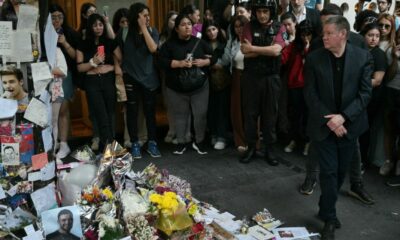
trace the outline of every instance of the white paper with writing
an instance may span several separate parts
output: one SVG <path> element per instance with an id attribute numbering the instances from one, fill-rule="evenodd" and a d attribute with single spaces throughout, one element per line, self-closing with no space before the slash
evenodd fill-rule
<path id="1" fill-rule="evenodd" d="M 55 186 L 53 182 L 45 187 L 40 189 L 36 191 L 31 194 L 31 198 L 33 202 L 38 215 L 44 211 L 58 207 L 57 206 L 57 204 L 55 192 Z"/>
<path id="2" fill-rule="evenodd" d="M 52 129 L 51 125 L 49 124 L 50 125 L 46 128 L 42 130 L 42 138 L 44 146 L 45 152 L 47 152 L 51 150 L 53 146 L 53 142 Z M 39 99 L 44 103 L 45 103 L 47 110 L 47 114 L 48 122 L 50 123 L 52 120 L 52 107 L 50 101 L 51 96 L 50 95 L 48 91 L 44 91 L 40 96 Z"/>
<path id="3" fill-rule="evenodd" d="M 50 71 L 50 68 L 47 62 L 40 62 L 38 63 L 32 63 L 31 65 L 33 82 L 34 84 L 34 88 L 35 96 L 41 95 L 45 90 L 48 84 L 49 84 L 53 77 Z"/>
<path id="4" fill-rule="evenodd" d="M 10 21 L 0 21 L 0 55 L 4 55 L 7 56 L 11 55 L 12 51 L 12 22 Z"/>
<path id="5" fill-rule="evenodd" d="M 17 26 L 17 30 L 26 30 L 32 32 L 36 31 L 36 26 L 38 18 L 39 10 L 35 7 L 31 5 L 22 4 L 24 5 L 19 5 L 18 21 Z"/>
<path id="6" fill-rule="evenodd" d="M 35 98 L 32 98 L 24 114 L 24 118 L 44 128 L 48 126 L 49 124 L 48 120 L 47 109 L 45 104 L 39 100 Z"/>
<path id="7" fill-rule="evenodd" d="M 12 51 L 11 56 L 7 57 L 7 62 L 31 62 L 33 61 L 32 48 L 31 37 L 31 33 L 27 31 L 13 31 L 12 34 Z"/>
<path id="8" fill-rule="evenodd" d="M 41 181 L 46 181 L 50 180 L 55 177 L 55 161 L 51 161 L 53 162 L 50 162 L 40 170 L 41 174 Z"/>

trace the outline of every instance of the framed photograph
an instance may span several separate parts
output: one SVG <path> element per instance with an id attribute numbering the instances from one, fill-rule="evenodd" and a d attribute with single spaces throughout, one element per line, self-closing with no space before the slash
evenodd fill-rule
<path id="1" fill-rule="evenodd" d="M 43 227 L 47 240 L 55 240 L 60 239 L 79 240 L 83 237 L 81 224 L 79 210 L 78 206 L 69 206 L 67 207 L 59 208 L 46 211 L 41 214 L 42 219 Z"/>
<path id="2" fill-rule="evenodd" d="M 20 158 L 19 147 L 19 143 L 3 143 L 2 141 L 1 146 L 2 162 L 4 166 L 13 166 L 20 165 Z"/>

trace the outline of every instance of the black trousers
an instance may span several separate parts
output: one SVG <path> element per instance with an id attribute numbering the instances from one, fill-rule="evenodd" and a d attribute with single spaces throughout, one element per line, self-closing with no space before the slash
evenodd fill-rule
<path id="1" fill-rule="evenodd" d="M 112 142 L 114 138 L 114 127 L 113 120 L 115 112 L 116 97 L 115 76 L 114 71 L 105 74 L 91 75 L 86 75 L 84 83 L 88 103 L 92 108 L 93 112 L 95 116 L 100 133 L 100 141 L 103 146 L 108 143 Z"/>
<path id="2" fill-rule="evenodd" d="M 344 181 L 346 173 L 347 172 L 357 148 L 357 139 L 338 138 L 332 133 L 329 137 L 321 141 L 312 141 L 313 150 L 315 155 L 319 160 L 320 168 L 320 180 L 321 194 L 319 202 L 319 215 L 323 221 L 330 221 L 336 219 L 336 204 L 338 196 L 338 193 Z"/>
<path id="3" fill-rule="evenodd" d="M 258 138 L 257 127 L 258 118 L 261 117 L 261 127 L 265 144 L 271 144 L 276 142 L 276 125 L 278 114 L 278 104 L 281 85 L 279 74 L 267 75 L 258 75 L 248 71 L 244 71 L 242 81 L 242 107 L 244 119 L 244 128 L 246 141 L 250 147 L 255 147 Z"/>
<path id="4" fill-rule="evenodd" d="M 226 88 L 219 91 L 210 90 L 209 96 L 208 119 L 207 123 L 212 136 L 217 138 L 217 140 L 222 141 L 226 141 L 227 137 L 227 133 L 229 128 L 230 122 L 230 97 L 231 91 L 230 87 L 226 87 Z"/>
<path id="5" fill-rule="evenodd" d="M 138 141 L 138 110 L 139 98 L 142 97 L 143 106 L 143 110 L 146 121 L 148 140 L 156 141 L 156 118 L 155 114 L 156 102 L 156 90 L 150 90 L 146 88 L 128 74 L 124 74 L 124 81 L 126 89 L 127 99 L 126 105 L 127 115 L 127 126 L 131 142 L 133 143 Z"/>

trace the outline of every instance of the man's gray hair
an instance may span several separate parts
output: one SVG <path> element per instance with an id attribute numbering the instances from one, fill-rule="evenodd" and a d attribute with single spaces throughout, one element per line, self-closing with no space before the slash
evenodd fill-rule
<path id="1" fill-rule="evenodd" d="M 341 16 L 331 16 L 333 17 L 329 17 L 324 23 L 325 24 L 332 24 L 336 26 L 337 31 L 347 30 L 346 31 L 346 38 L 348 38 L 350 31 L 350 25 L 348 21 L 345 17 Z"/>

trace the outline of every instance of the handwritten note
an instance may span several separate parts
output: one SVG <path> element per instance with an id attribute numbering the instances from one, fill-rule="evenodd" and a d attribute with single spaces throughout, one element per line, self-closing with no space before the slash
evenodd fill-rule
<path id="1" fill-rule="evenodd" d="M 7 194 L 12 197 L 13 196 L 17 193 L 18 189 L 18 184 L 13 186 L 7 191 Z"/>
<path id="2" fill-rule="evenodd" d="M 44 128 L 48 126 L 49 124 L 48 118 L 47 109 L 45 104 L 39 100 L 33 97 L 27 108 L 24 114 L 24 118 Z"/>
<path id="3" fill-rule="evenodd" d="M 49 163 L 40 170 L 41 174 L 41 181 L 46 181 L 50 180 L 55 177 L 55 161 Z"/>
<path id="4" fill-rule="evenodd" d="M 19 10 L 18 17 L 17 30 L 26 30 L 32 32 L 34 32 L 36 28 L 38 17 L 39 12 L 38 8 L 34 7 L 35 6 L 28 5 L 22 4 L 24 5 L 20 5 Z"/>
<path id="5" fill-rule="evenodd" d="M 12 55 L 7 58 L 7 62 L 29 62 L 33 61 L 32 48 L 31 37 L 31 33 L 27 31 L 13 31 L 12 34 L 12 50 L 11 54 Z"/>
<path id="6" fill-rule="evenodd" d="M 35 96 L 37 96 L 41 94 L 46 88 L 49 83 L 53 77 L 50 71 L 50 70 L 49 66 L 47 62 L 41 62 L 37 63 L 32 63 L 31 66 L 32 72 L 32 76 L 34 84 Z"/>
<path id="7" fill-rule="evenodd" d="M 46 152 L 43 153 L 35 155 L 33 155 L 31 159 L 32 159 L 32 169 L 34 170 L 38 170 L 44 167 L 48 162 L 48 157 Z"/>
<path id="8" fill-rule="evenodd" d="M 55 190 L 55 186 L 53 182 L 45 187 L 40 189 L 36 191 L 31 194 L 31 198 L 33 202 L 38 215 L 44 211 L 58 207 L 57 206 L 56 195 Z"/>
<path id="9" fill-rule="evenodd" d="M 4 55 L 7 56 L 11 55 L 12 49 L 12 22 L 10 21 L 0 21 L 0 55 Z"/>

